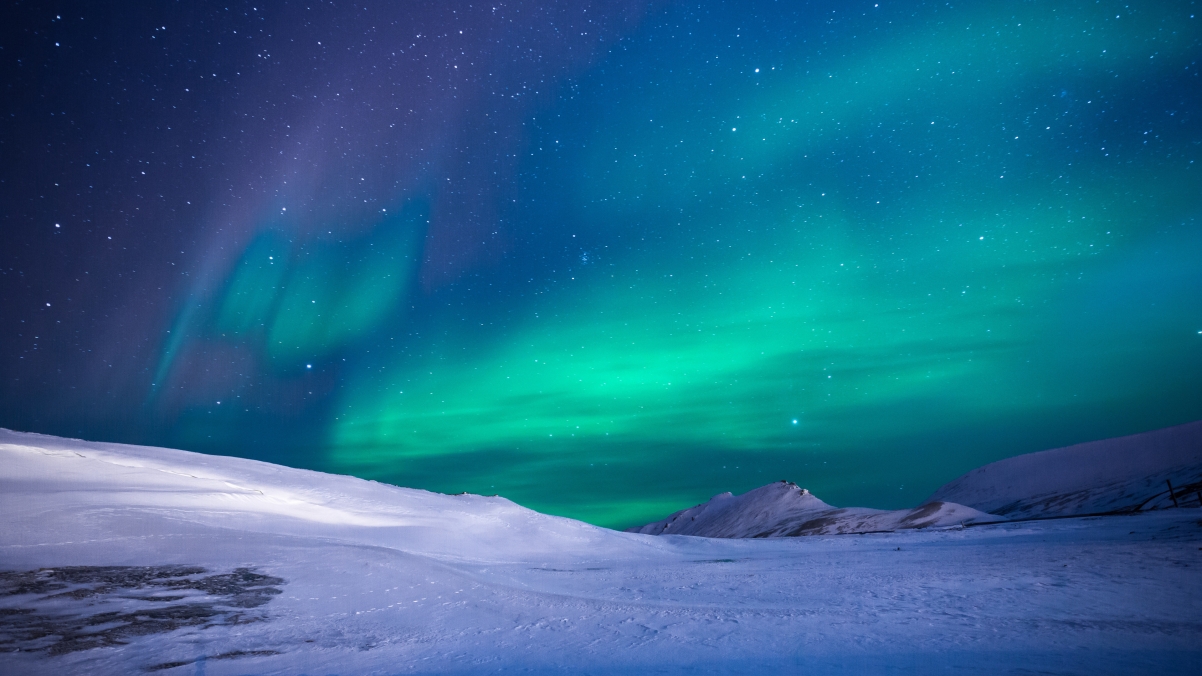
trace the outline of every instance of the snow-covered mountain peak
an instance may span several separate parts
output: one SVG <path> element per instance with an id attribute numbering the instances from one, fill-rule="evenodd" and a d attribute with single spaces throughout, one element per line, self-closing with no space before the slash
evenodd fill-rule
<path id="1" fill-rule="evenodd" d="M 630 531 L 648 534 L 704 535 L 711 537 L 756 537 L 771 530 L 783 520 L 794 520 L 832 508 L 808 491 L 791 482 L 782 480 L 736 496 L 729 492 L 720 493 L 704 503 L 675 513 L 663 520 Z"/>
<path id="2" fill-rule="evenodd" d="M 945 502 L 930 502 L 913 509 L 891 511 L 862 508 L 836 508 L 824 502 L 805 489 L 792 482 L 782 480 L 736 496 L 728 492 L 717 495 L 707 502 L 675 513 L 663 520 L 630 530 L 634 532 L 659 535 L 673 534 L 725 538 L 761 538 L 886 531 L 1000 521 L 997 517 L 957 504 Z"/>

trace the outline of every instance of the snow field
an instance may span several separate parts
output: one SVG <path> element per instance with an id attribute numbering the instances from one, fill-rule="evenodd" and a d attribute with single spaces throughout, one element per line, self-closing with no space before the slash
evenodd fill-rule
<path id="1" fill-rule="evenodd" d="M 620 533 L 535 513 L 497 498 L 439 495 L 240 460 L 162 450 L 107 446 L 4 432 L 0 442 L 0 510 L 9 517 L 0 534 L 0 570 L 26 570 L 58 566 L 197 565 L 218 573 L 245 566 L 285 580 L 281 593 L 261 608 L 267 620 L 146 635 L 124 645 L 66 653 L 0 653 L 0 673 L 132 673 L 193 674 L 759 673 L 766 670 L 813 674 L 1042 673 L 1068 674 L 1198 672 L 1202 659 L 1202 510 L 1178 509 L 1139 515 L 983 525 L 959 529 L 749 540 Z"/>

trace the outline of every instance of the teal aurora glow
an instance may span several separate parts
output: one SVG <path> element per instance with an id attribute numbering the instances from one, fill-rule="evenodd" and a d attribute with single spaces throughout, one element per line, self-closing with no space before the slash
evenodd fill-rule
<path id="1" fill-rule="evenodd" d="M 961 472 L 1002 456 L 1202 419 L 1202 85 L 1198 73 L 1202 34 L 1194 3 L 818 3 L 634 4 L 591 23 L 580 14 L 561 35 L 527 12 L 540 31 L 495 51 L 452 42 L 490 29 L 486 10 L 431 18 L 427 36 L 404 37 L 409 62 L 373 41 L 382 70 L 334 53 L 317 67 L 334 121 L 293 103 L 250 156 L 267 168 L 243 202 L 196 218 L 202 240 L 191 277 L 175 285 L 140 386 L 144 412 L 114 436 L 212 452 L 240 454 L 445 492 L 498 493 L 532 508 L 614 527 L 645 522 L 727 490 L 740 492 L 781 478 L 799 482 L 830 503 L 892 508 L 912 505 Z M 446 85 L 374 94 L 375 78 L 410 68 L 436 51 Z M 319 159 L 289 150 L 293 142 L 324 148 Z M 355 71 L 340 91 L 337 67 Z"/>

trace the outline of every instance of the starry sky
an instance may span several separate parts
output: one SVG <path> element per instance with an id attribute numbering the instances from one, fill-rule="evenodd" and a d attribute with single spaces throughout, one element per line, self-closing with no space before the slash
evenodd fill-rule
<path id="1" fill-rule="evenodd" d="M 895 508 L 917 504 L 939 485 L 980 464 L 1022 453 L 1202 419 L 1202 22 L 1198 2 L 561 2 L 11 2 L 0 35 L 0 323 L 0 427 L 242 456 L 444 492 L 500 494 L 532 508 L 617 528 L 647 522 L 725 491 L 741 492 L 782 478 L 798 482 L 832 504 Z"/>

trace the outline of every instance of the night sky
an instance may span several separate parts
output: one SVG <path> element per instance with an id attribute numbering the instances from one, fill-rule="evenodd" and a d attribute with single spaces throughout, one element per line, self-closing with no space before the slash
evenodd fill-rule
<path id="1" fill-rule="evenodd" d="M 939 485 L 980 464 L 1016 454 L 1202 419 L 1202 22 L 1198 3 L 626 2 L 7 3 L 0 31 L 0 427 L 234 455 L 446 492 L 497 493 L 532 508 L 613 527 L 644 523 L 711 497 L 789 478 L 834 504 L 893 508 L 916 505 Z"/>

